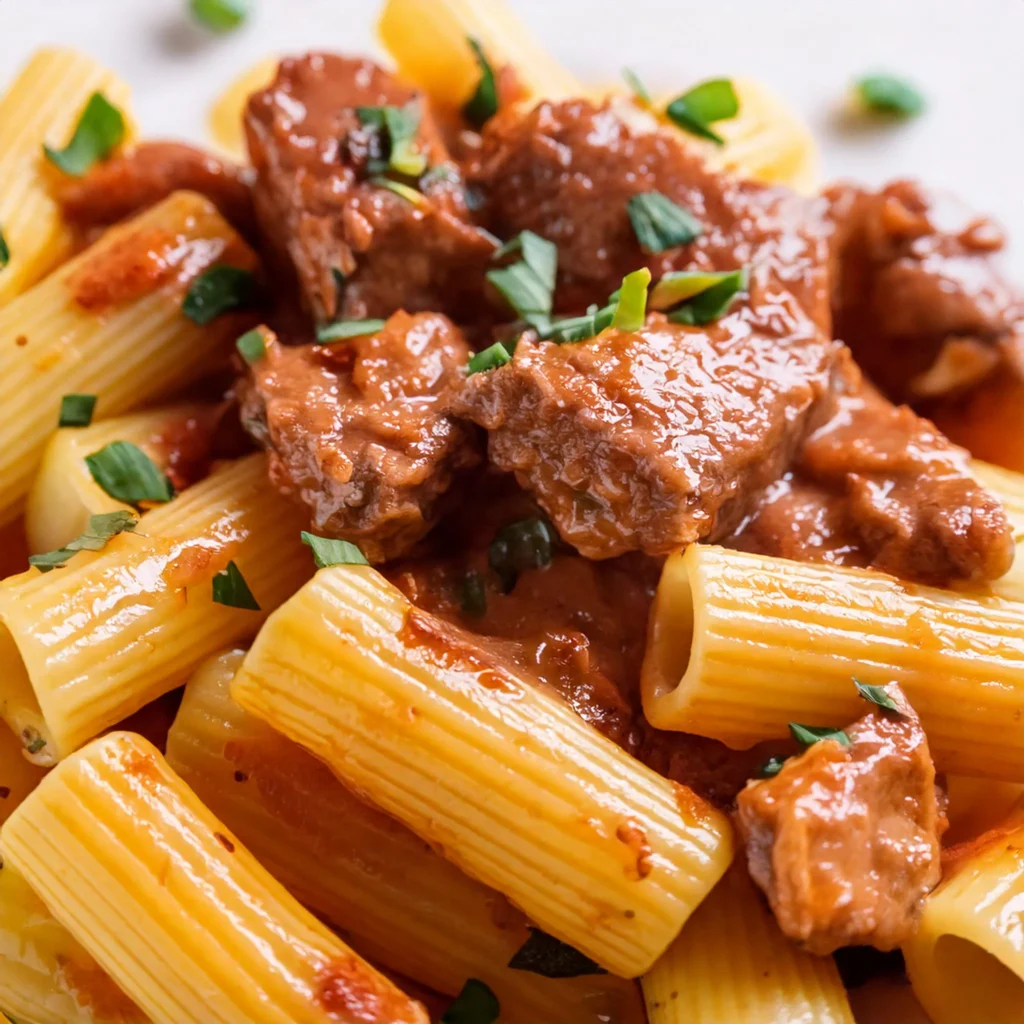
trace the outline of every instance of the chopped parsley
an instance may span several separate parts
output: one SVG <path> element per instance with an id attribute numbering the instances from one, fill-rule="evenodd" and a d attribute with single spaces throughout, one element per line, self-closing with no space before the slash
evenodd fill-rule
<path id="1" fill-rule="evenodd" d="M 111 497 L 129 504 L 136 505 L 142 502 L 167 502 L 173 497 L 174 491 L 169 479 L 141 448 L 129 442 L 114 441 L 98 451 L 85 457 L 85 461 L 95 482 Z"/>
<path id="2" fill-rule="evenodd" d="M 1 229 L 0 232 L 0 270 L 7 266 L 10 260 L 10 250 Z"/>
<path id="3" fill-rule="evenodd" d="M 528 569 L 545 567 L 550 564 L 558 541 L 558 536 L 552 524 L 546 519 L 539 517 L 531 517 L 505 525 L 496 534 L 489 547 L 488 563 L 499 579 L 502 592 L 508 594 L 514 589 L 520 572 Z"/>
<path id="4" fill-rule="evenodd" d="M 739 112 L 739 102 L 731 80 L 725 79 L 716 79 L 699 84 L 670 102 L 665 111 L 667 117 L 679 127 L 693 135 L 710 140 L 719 145 L 724 145 L 724 139 L 710 127 L 713 123 L 735 117 Z"/>
<path id="5" fill-rule="evenodd" d="M 266 353 L 265 339 L 262 330 L 257 327 L 241 335 L 236 342 L 236 349 L 247 364 L 252 365 L 264 358 Z"/>
<path id="6" fill-rule="evenodd" d="M 634 232 L 641 247 L 651 253 L 659 253 L 673 247 L 691 243 L 703 233 L 703 227 L 690 211 L 674 202 L 662 193 L 654 191 L 634 195 L 627 203 L 627 210 Z"/>
<path id="7" fill-rule="evenodd" d="M 94 92 L 90 97 L 81 115 L 70 142 L 60 151 L 44 144 L 43 148 L 46 158 L 68 176 L 81 177 L 96 163 L 107 158 L 125 138 L 125 120 L 120 110 L 109 102 L 100 92 Z"/>
<path id="8" fill-rule="evenodd" d="M 384 328 L 386 321 L 382 319 L 364 319 L 362 320 L 339 320 L 322 326 L 317 329 L 317 340 L 322 343 L 328 343 L 377 333 Z"/>
<path id="9" fill-rule="evenodd" d="M 467 376 L 494 369 L 511 361 L 511 355 L 505 345 L 501 342 L 497 342 L 471 357 L 467 365 Z"/>
<path id="10" fill-rule="evenodd" d="M 821 727 L 807 726 L 791 722 L 788 727 L 792 738 L 803 747 L 809 747 L 821 740 L 833 740 L 847 747 L 851 745 L 850 739 L 843 730 L 832 727 Z"/>
<path id="11" fill-rule="evenodd" d="M 463 107 L 463 114 L 470 125 L 479 130 L 498 111 L 498 96 L 496 75 L 479 41 L 472 37 L 467 37 L 467 42 L 473 52 L 477 64 L 480 70 L 480 77 L 472 95 Z"/>
<path id="12" fill-rule="evenodd" d="M 44 572 L 63 567 L 73 555 L 82 550 L 98 551 L 103 549 L 111 538 L 123 532 L 131 532 L 135 530 L 139 519 L 132 513 L 124 510 L 90 516 L 86 530 L 64 547 L 48 552 L 29 556 L 28 563 Z"/>
<path id="13" fill-rule="evenodd" d="M 319 568 L 325 568 L 336 565 L 368 565 L 367 560 L 357 545 L 347 541 L 321 537 L 303 530 L 300 535 L 302 543 L 310 547 L 313 553 L 315 565 Z"/>
<path id="14" fill-rule="evenodd" d="M 244 578 L 236 563 L 232 559 L 225 568 L 214 576 L 212 582 L 212 594 L 214 602 L 226 606 L 255 611 L 259 611 L 260 607 Z"/>
<path id="15" fill-rule="evenodd" d="M 227 265 L 218 265 L 208 269 L 192 281 L 182 305 L 183 314 L 199 325 L 206 325 L 225 312 L 250 305 L 255 298 L 256 286 L 254 275 L 250 271 Z"/>
<path id="16" fill-rule="evenodd" d="M 58 422 L 58 427 L 87 427 L 91 423 L 97 399 L 97 395 L 79 394 L 67 394 L 62 397 Z"/>
<path id="17" fill-rule="evenodd" d="M 364 126 L 376 133 L 380 138 L 386 157 L 382 162 L 383 166 L 371 161 L 371 169 L 378 171 L 388 169 L 410 177 L 419 177 L 427 168 L 427 156 L 419 151 L 416 138 L 421 120 L 421 107 L 416 99 L 402 107 L 394 106 L 357 107 L 357 114 Z"/>
<path id="18" fill-rule="evenodd" d="M 493 992 L 484 982 L 471 977 L 465 983 L 457 998 L 441 1017 L 441 1024 L 495 1024 L 500 1015 L 500 1004 Z"/>
<path id="19" fill-rule="evenodd" d="M 902 714 L 900 707 L 886 691 L 884 686 L 864 684 L 854 678 L 854 683 L 859 696 L 865 700 L 887 710 Z"/>
<path id="20" fill-rule="evenodd" d="M 551 936 L 537 928 L 531 928 L 529 937 L 521 948 L 513 955 L 508 964 L 509 968 L 531 972 L 547 978 L 560 979 L 607 973 L 603 968 L 573 947 Z"/>
<path id="21" fill-rule="evenodd" d="M 622 69 L 622 76 L 624 80 L 629 87 L 635 98 L 640 101 L 642 105 L 647 106 L 652 105 L 652 98 L 647 88 L 637 74 L 637 73 L 627 67 Z"/>
<path id="22" fill-rule="evenodd" d="M 778 774 L 782 769 L 787 758 L 776 755 L 769 758 L 761 767 L 758 774 L 760 778 L 770 778 Z"/>
<path id="23" fill-rule="evenodd" d="M 865 108 L 872 112 L 907 119 L 917 116 L 925 110 L 926 102 L 922 93 L 906 80 L 887 74 L 874 74 L 861 77 L 854 84 L 856 94 Z"/>
<path id="24" fill-rule="evenodd" d="M 193 16 L 200 24 L 211 32 L 220 33 L 228 32 L 240 26 L 245 20 L 250 12 L 250 0 L 189 0 L 189 7 Z"/>

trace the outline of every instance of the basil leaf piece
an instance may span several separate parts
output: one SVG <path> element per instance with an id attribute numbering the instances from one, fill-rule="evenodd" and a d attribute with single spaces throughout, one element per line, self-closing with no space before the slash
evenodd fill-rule
<path id="1" fill-rule="evenodd" d="M 182 305 L 182 313 L 198 325 L 206 325 L 225 312 L 250 305 L 255 298 L 256 288 L 254 275 L 248 270 L 226 265 L 219 265 L 210 268 L 197 277 L 191 284 Z"/>
<path id="2" fill-rule="evenodd" d="M 472 37 L 467 37 L 467 42 L 472 50 L 481 73 L 480 78 L 472 95 L 463 107 L 463 115 L 470 125 L 479 130 L 498 111 L 498 98 L 496 77 L 493 69 L 479 41 Z"/>
<path id="3" fill-rule="evenodd" d="M 558 536 L 552 524 L 546 519 L 539 517 L 531 517 L 505 525 L 497 533 L 489 546 L 488 563 L 499 579 L 503 593 L 508 594 L 514 589 L 520 572 L 527 569 L 544 567 L 550 564 L 558 541 Z"/>
<path id="4" fill-rule="evenodd" d="M 467 364 L 467 376 L 494 369 L 510 362 L 511 356 L 503 342 L 497 342 L 486 349 L 472 356 Z"/>
<path id="5" fill-rule="evenodd" d="M 162 503 L 169 501 L 175 494 L 168 478 L 139 447 L 129 442 L 116 441 L 85 457 L 85 461 L 95 482 L 111 497 L 132 505 L 145 501 Z"/>
<path id="6" fill-rule="evenodd" d="M 627 275 L 623 280 L 611 326 L 623 331 L 637 331 L 644 327 L 648 289 L 651 278 L 651 271 L 645 267 Z"/>
<path id="7" fill-rule="evenodd" d="M 865 75 L 856 81 L 855 90 L 858 97 L 865 107 L 870 111 L 907 119 L 914 117 L 922 113 L 927 105 L 924 97 L 910 82 L 888 74 Z"/>
<path id="8" fill-rule="evenodd" d="M 0 270 L 7 266 L 10 260 L 10 250 L 8 244 L 5 239 L 2 230 L 0 230 Z"/>
<path id="9" fill-rule="evenodd" d="M 441 1018 L 441 1024 L 495 1024 L 500 1015 L 500 1004 L 493 992 L 484 982 L 471 977 L 465 983 L 457 998 L 445 1012 Z"/>
<path id="10" fill-rule="evenodd" d="M 44 573 L 56 568 L 63 567 L 74 554 L 82 550 L 100 551 L 111 538 L 122 532 L 133 532 L 139 520 L 133 513 L 121 510 L 103 514 L 98 514 L 90 516 L 86 530 L 78 537 L 68 543 L 65 547 L 48 552 L 30 556 L 28 560 L 29 564 L 38 568 Z"/>
<path id="11" fill-rule="evenodd" d="M 123 140 L 125 133 L 125 122 L 122 113 L 99 92 L 94 92 L 87 102 L 70 141 L 64 149 L 56 150 L 44 144 L 44 154 L 48 160 L 69 176 L 81 177 L 97 162 L 105 160 Z"/>
<path id="12" fill-rule="evenodd" d="M 255 328 L 240 336 L 236 342 L 236 349 L 248 365 L 253 365 L 265 357 L 266 351 L 264 335 L 261 329 Z"/>
<path id="13" fill-rule="evenodd" d="M 673 247 L 691 243 L 703 233 L 703 227 L 690 211 L 674 202 L 662 193 L 654 191 L 635 195 L 627 201 L 627 210 L 634 232 L 641 247 L 651 253 L 659 253 Z"/>
<path id="14" fill-rule="evenodd" d="M 58 427 L 86 427 L 90 425 L 97 400 L 97 395 L 77 394 L 67 394 L 62 397 L 58 423 Z"/>
<path id="15" fill-rule="evenodd" d="M 715 277 L 715 281 L 668 314 L 668 319 L 673 322 L 694 326 L 698 326 L 714 321 L 726 313 L 736 297 L 748 288 L 748 272 L 744 269 L 715 275 L 703 275 L 708 278 Z M 676 283 L 682 285 L 682 280 Z"/>
<path id="16" fill-rule="evenodd" d="M 190 0 L 190 10 L 196 21 L 212 32 L 223 33 L 233 30 L 242 24 L 250 13 L 250 5 L 248 0 Z"/>
<path id="17" fill-rule="evenodd" d="M 648 106 L 652 105 L 652 98 L 650 93 L 640 78 L 632 69 L 626 67 L 622 69 L 622 77 L 634 95 L 643 105 Z"/>
<path id="18" fill-rule="evenodd" d="M 821 740 L 829 739 L 834 740 L 847 747 L 851 745 L 850 739 L 843 730 L 832 727 L 819 727 L 807 726 L 791 722 L 788 727 L 792 738 L 806 748 Z"/>
<path id="19" fill-rule="evenodd" d="M 692 134 L 723 145 L 725 140 L 709 126 L 718 121 L 733 118 L 739 113 L 739 102 L 731 81 L 727 79 L 716 79 L 699 84 L 673 100 L 666 108 L 666 116 L 679 127 Z"/>
<path id="20" fill-rule="evenodd" d="M 236 563 L 232 559 L 225 568 L 214 576 L 212 582 L 212 593 L 214 602 L 226 606 L 255 611 L 259 611 L 260 607 L 244 578 Z"/>
<path id="21" fill-rule="evenodd" d="M 317 568 L 325 568 L 336 565 L 368 565 L 367 560 L 357 545 L 347 541 L 321 537 L 303 530 L 300 535 L 302 543 L 311 548 Z"/>
<path id="22" fill-rule="evenodd" d="M 606 974 L 607 972 L 592 960 L 571 946 L 551 936 L 537 928 L 531 928 L 529 937 L 524 944 L 513 956 L 508 963 L 508 968 L 532 972 L 547 978 L 562 979 L 582 976 Z"/>
<path id="23" fill-rule="evenodd" d="M 883 686 L 866 684 L 854 679 L 855 686 L 860 697 L 882 708 L 903 715 L 900 707 L 888 694 Z"/>
<path id="24" fill-rule="evenodd" d="M 463 613 L 472 618 L 478 618 L 485 614 L 487 607 L 486 586 L 483 574 L 476 570 L 469 570 L 463 576 L 459 583 L 458 590 L 459 605 Z"/>
<path id="25" fill-rule="evenodd" d="M 778 774 L 781 770 L 787 758 L 775 755 L 769 758 L 760 768 L 758 774 L 759 778 L 771 778 Z"/>
<path id="26" fill-rule="evenodd" d="M 362 320 L 339 320 L 323 326 L 317 329 L 317 340 L 322 343 L 326 343 L 374 334 L 378 332 L 384 328 L 386 321 L 382 319 L 366 319 Z"/>

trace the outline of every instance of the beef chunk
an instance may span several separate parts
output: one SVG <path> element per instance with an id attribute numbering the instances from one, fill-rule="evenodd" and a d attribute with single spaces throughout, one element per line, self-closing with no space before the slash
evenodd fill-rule
<path id="1" fill-rule="evenodd" d="M 993 258 L 1004 245 L 1003 233 L 990 221 L 971 212 L 949 196 L 932 192 L 911 181 L 897 181 L 874 193 L 843 184 L 827 191 L 833 227 L 833 306 L 836 336 L 845 341 L 868 376 L 889 395 L 899 401 L 928 399 L 970 387 L 992 372 L 1003 359 L 1001 344 L 1024 318 L 1024 302 L 1002 277 Z"/>
<path id="2" fill-rule="evenodd" d="M 514 108 L 500 113 L 485 126 L 480 154 L 467 166 L 467 178 L 484 199 L 480 214 L 492 231 L 505 239 L 526 228 L 556 243 L 559 251 L 559 308 L 576 311 L 591 302 L 603 303 L 625 274 L 647 264 L 656 280 L 669 270 L 692 269 L 728 270 L 755 265 L 765 285 L 765 299 L 778 292 L 790 292 L 827 335 L 829 324 L 826 232 L 823 223 L 825 204 L 709 171 L 700 156 L 684 147 L 677 135 L 625 123 L 610 106 L 598 106 L 583 99 L 558 103 L 543 103 L 524 115 Z M 627 212 L 627 201 L 636 194 L 657 191 L 691 211 L 705 229 L 696 242 L 651 256 L 640 248 Z"/>
<path id="3" fill-rule="evenodd" d="M 814 953 L 825 954 L 846 945 L 872 945 L 883 950 L 893 949 L 913 934 L 924 898 L 940 880 L 940 838 L 946 824 L 927 741 L 917 717 L 895 683 L 885 689 L 900 709 L 899 713 L 876 707 L 847 730 L 849 748 L 832 739 L 819 741 L 798 757 L 789 759 L 774 778 L 750 782 L 738 796 L 736 821 L 746 849 L 750 874 L 767 895 L 782 931 Z"/>
<path id="4" fill-rule="evenodd" d="M 224 217 L 248 239 L 253 239 L 256 233 L 251 190 L 248 172 L 189 145 L 175 142 L 147 142 L 95 166 L 82 178 L 63 181 L 60 186 L 59 198 L 65 217 L 79 227 L 107 226 L 155 204 L 177 190 L 196 191 L 213 201 Z"/>
<path id="5" fill-rule="evenodd" d="M 606 558 L 636 550 L 662 555 L 697 539 L 723 537 L 749 511 L 760 490 L 780 475 L 800 440 L 807 415 L 828 384 L 831 350 L 792 305 L 789 318 L 781 301 L 777 313 L 795 332 L 785 345 L 746 308 L 704 328 L 683 327 L 654 314 L 638 333 L 609 330 L 593 340 L 565 345 L 521 339 L 510 364 L 468 378 L 453 407 L 489 430 L 489 458 L 502 469 L 514 471 L 521 485 L 533 493 L 567 541 L 589 558 Z"/>
<path id="6" fill-rule="evenodd" d="M 457 168 L 448 161 L 448 155 L 424 99 L 371 62 L 328 54 L 314 54 L 282 61 L 275 82 L 250 98 L 245 121 L 249 151 L 256 170 L 255 203 L 260 225 L 283 265 L 293 265 L 307 306 L 318 319 L 385 317 L 399 309 L 411 311 L 437 310 L 462 315 L 480 304 L 482 275 L 494 247 L 494 241 L 469 222 Z M 422 199 L 415 203 L 373 182 L 375 147 L 356 110 L 361 106 L 404 106 L 416 99 L 422 112 L 416 140 L 434 172 L 424 185 Z M 346 277 L 339 309 L 337 271 Z"/>
<path id="7" fill-rule="evenodd" d="M 480 461 L 472 428 L 453 420 L 445 411 L 449 388 L 460 376 L 470 351 L 459 331 L 442 315 L 396 313 L 379 333 L 334 346 L 283 346 L 273 341 L 242 386 L 242 420 L 252 434 L 270 451 L 270 476 L 281 492 L 294 495 L 309 507 L 315 532 L 356 542 L 372 562 L 397 557 L 423 536 L 438 517 L 444 497 L 460 471 Z"/>

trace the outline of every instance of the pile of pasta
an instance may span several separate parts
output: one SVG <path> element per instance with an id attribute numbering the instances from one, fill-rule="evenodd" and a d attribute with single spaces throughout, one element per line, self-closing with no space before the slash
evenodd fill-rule
<path id="1" fill-rule="evenodd" d="M 159 437 L 200 407 L 162 403 L 221 364 L 237 338 L 230 317 L 196 316 L 183 300 L 191 285 L 230 254 L 232 267 L 252 269 L 257 257 L 204 197 L 181 192 L 84 246 L 61 216 L 41 147 L 63 147 L 94 92 L 129 111 L 127 86 L 85 55 L 49 49 L 32 58 L 0 100 L 0 218 L 7 251 L 0 274 L 0 655 L 3 722 L 0 734 L 0 1008 L 21 1024 L 414 1024 L 435 1010 L 451 1024 L 673 1024 L 856 1020 L 833 960 L 804 953 L 785 940 L 735 855 L 728 818 L 622 752 L 549 694 L 506 670 L 483 673 L 471 643 L 439 654 L 405 628 L 414 608 L 370 566 L 313 564 L 300 511 L 271 487 L 261 453 L 218 463 L 203 480 L 153 505 L 97 481 L 97 457 L 115 478 L 124 452 L 141 451 L 160 467 Z M 954 830 L 969 845 L 927 904 L 918 934 L 904 951 L 912 988 L 872 983 L 854 996 L 859 1020 L 947 1024 L 1019 1022 L 1024 996 L 1024 575 L 1011 575 L 983 594 L 912 587 L 885 576 L 696 546 L 668 559 L 657 595 L 644 671 L 644 704 L 653 726 L 702 734 L 739 746 L 785 735 L 788 722 L 841 722 L 859 716 L 851 674 L 869 684 L 898 680 L 919 713 L 949 787 Z M 379 29 L 399 71 L 441 105 L 463 103 L 478 71 L 467 37 L 477 39 L 496 65 L 512 64 L 532 98 L 586 92 L 492 0 L 389 0 Z M 816 185 L 816 149 L 805 127 L 760 84 L 740 80 L 741 116 L 720 126 L 727 145 L 705 153 L 719 166 L 809 192 Z M 86 284 L 100 288 L 127 231 L 175 237 L 176 271 L 96 309 L 79 300 Z M 237 150 L 241 103 L 272 74 L 272 61 L 248 73 L 213 108 L 223 149 Z M 1024 476 L 978 463 L 975 472 L 1004 502 L 1024 541 Z M 159 698 L 185 685 L 167 737 Z M 541 973 L 523 969 L 548 943 L 562 956 Z M 96 396 L 87 416 L 64 396 Z M 241 577 L 249 599 L 223 600 Z"/>

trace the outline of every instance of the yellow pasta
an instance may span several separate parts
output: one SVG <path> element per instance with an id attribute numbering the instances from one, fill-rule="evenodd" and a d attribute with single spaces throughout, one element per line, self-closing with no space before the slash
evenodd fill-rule
<path id="1" fill-rule="evenodd" d="M 44 777 L 45 769 L 28 761 L 23 755 L 23 743 L 8 727 L 0 725 L 0 825 L 4 822 L 16 808 Z"/>
<path id="2" fill-rule="evenodd" d="M 91 515 L 129 509 L 128 505 L 109 495 L 95 482 L 84 458 L 118 439 L 138 445 L 163 470 L 167 465 L 167 447 L 159 442 L 165 432 L 201 414 L 206 407 L 193 403 L 172 406 L 96 422 L 85 428 L 62 428 L 55 431 L 44 449 L 40 465 L 26 502 L 25 522 L 30 550 L 35 553 L 57 549 L 82 533 Z"/>
<path id="3" fill-rule="evenodd" d="M 909 982 L 901 976 L 895 977 L 886 975 L 871 979 L 850 991 L 849 998 L 856 1024 L 932 1024 L 915 997 Z"/>
<path id="4" fill-rule="evenodd" d="M 357 956 L 287 893 L 172 771 L 154 746 L 135 734 L 119 732 L 98 739 L 57 767 L 2 828 L 6 854 L 53 914 L 156 1024 L 428 1024 L 424 1011 Z"/>
<path id="5" fill-rule="evenodd" d="M 735 864 L 690 919 L 675 942 L 641 981 L 650 1024 L 780 1024 L 788 1021 L 821 1024 L 854 1024 L 847 997 L 833 959 L 806 954 L 784 937 L 742 863 Z"/>
<path id="6" fill-rule="evenodd" d="M 234 699 L 324 760 L 347 783 L 444 851 L 446 857 L 484 883 L 504 893 L 539 926 L 625 978 L 641 974 L 658 957 L 728 865 L 732 855 L 730 828 L 724 816 L 684 789 L 642 767 L 539 686 L 522 681 L 466 637 L 412 607 L 400 593 L 369 567 L 342 566 L 323 570 L 266 623 L 231 686 Z"/>
<path id="7" fill-rule="evenodd" d="M 989 585 L 991 592 L 1007 599 L 1024 601 L 1024 474 L 1019 473 L 974 459 L 970 464 L 973 477 L 1002 501 L 1013 530 L 1017 554 L 1009 572 Z"/>
<path id="8" fill-rule="evenodd" d="M 278 57 L 271 56 L 262 59 L 236 77 L 225 89 L 210 107 L 207 120 L 209 134 L 218 149 L 226 156 L 237 162 L 246 163 L 248 156 L 243 120 L 246 106 L 250 95 L 268 86 L 275 76 L 279 61 Z"/>
<path id="9" fill-rule="evenodd" d="M 942 838 L 946 846 L 972 840 L 1002 822 L 1024 793 L 1024 785 L 1018 783 L 1002 782 L 990 779 L 953 775 L 947 775 L 944 785 L 948 796 L 948 810 L 949 828 Z"/>
<path id="10" fill-rule="evenodd" d="M 125 113 L 129 97 L 129 87 L 110 71 L 87 56 L 71 49 L 50 48 L 39 50 L 22 69 L 0 99 L 0 229 L 10 250 L 10 261 L 0 272 L 0 307 L 26 289 L 70 255 L 74 239 L 51 192 L 60 175 L 46 163 L 42 149 L 44 142 L 60 149 L 67 143 L 91 94 L 98 91 Z"/>
<path id="11" fill-rule="evenodd" d="M 1024 1010 L 1024 945 L 1021 940 L 1024 908 L 1024 805 L 1019 805 L 1011 820 L 957 856 L 952 865 L 946 864 L 943 881 L 926 901 L 920 925 L 914 938 L 903 948 L 907 969 L 916 997 L 935 1024 L 963 1024 L 975 1021 L 990 1024 L 1020 1024 Z"/>
<path id="12" fill-rule="evenodd" d="M 291 594 L 311 573 L 311 558 L 298 539 L 304 520 L 299 510 L 277 494 L 267 480 L 264 456 L 254 455 L 226 465 L 167 504 L 145 513 L 134 532 L 117 535 L 101 552 L 77 554 L 65 567 L 44 574 L 35 569 L 0 584 L 0 660 L 5 665 L 4 718 L 24 739 L 35 760 L 48 765 L 165 692 L 183 683 L 196 665 L 224 646 L 254 634 L 266 615 Z M 234 560 L 263 611 L 257 612 L 213 603 L 212 577 Z"/>
<path id="13" fill-rule="evenodd" d="M 554 1020 L 562 1024 L 640 1024 L 644 1018 L 635 984 L 607 975 L 554 980 L 505 966 L 528 937 L 527 919 L 498 893 L 469 878 L 398 822 L 354 797 L 319 760 L 241 708 L 230 698 L 229 685 L 244 653 L 235 650 L 204 663 L 189 683 L 167 744 L 167 762 L 277 879 L 321 918 L 343 930 L 355 949 L 372 961 L 453 997 L 469 977 L 480 978 L 499 997 L 502 1023 L 523 1024 Z"/>
<path id="14" fill-rule="evenodd" d="M 5 411 L 0 426 L 0 526 L 19 516 L 47 439 L 57 425 L 62 396 L 67 393 L 95 394 L 103 417 L 129 411 L 183 386 L 222 362 L 238 332 L 237 318 L 228 315 L 201 327 L 182 314 L 181 303 L 190 281 L 212 265 L 223 262 L 251 270 L 256 258 L 206 199 L 192 193 L 177 193 L 142 215 L 107 232 L 97 243 L 0 311 L 0 407 Z"/>
<path id="15" fill-rule="evenodd" d="M 147 1018 L 115 984 L 90 955 L 52 915 L 11 862 L 7 860 L 0 869 L 0 1008 L 21 1024 L 145 1024 Z"/>
<path id="16" fill-rule="evenodd" d="M 852 678 L 872 685 L 898 681 L 919 714 L 939 770 L 1024 782 L 1024 605 L 992 596 L 970 596 L 903 583 L 881 573 L 805 564 L 696 544 L 666 561 L 652 612 L 642 678 L 645 715 L 655 727 L 708 735 L 738 747 L 787 734 L 788 722 L 839 726 L 864 714 Z"/>

